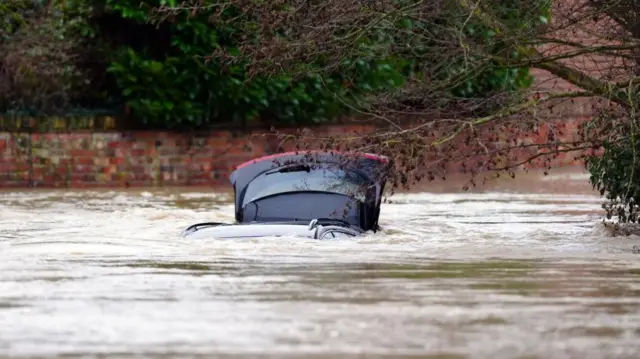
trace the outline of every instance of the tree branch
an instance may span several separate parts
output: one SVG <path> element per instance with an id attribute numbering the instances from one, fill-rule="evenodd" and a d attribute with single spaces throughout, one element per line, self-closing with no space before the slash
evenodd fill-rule
<path id="1" fill-rule="evenodd" d="M 555 57 L 545 56 L 534 48 L 521 45 L 515 45 L 516 49 L 518 50 L 534 61 L 533 67 L 547 71 L 587 91 L 599 96 L 607 98 L 616 103 L 625 107 L 630 107 L 632 104 L 628 101 L 628 97 L 613 84 L 596 78 L 558 62 L 562 57 L 556 59 Z M 492 28 L 496 32 L 497 36 L 505 36 L 506 31 L 506 27 L 497 20 L 485 12 L 478 8 L 472 7 L 468 0 L 457 0 L 462 7 L 471 12 L 479 19 Z M 510 61 L 504 59 L 505 64 Z M 628 82 L 624 85 L 627 86 Z"/>
<path id="2" fill-rule="evenodd" d="M 457 127 L 455 131 L 449 135 L 439 140 L 433 142 L 433 146 L 437 147 L 452 140 L 460 134 L 465 127 L 471 127 L 482 125 L 500 118 L 507 117 L 538 105 L 541 103 L 554 99 L 563 98 L 569 98 L 588 97 L 593 95 L 587 92 L 561 92 L 559 93 L 549 93 L 540 98 L 535 98 L 530 100 L 508 108 L 491 115 L 483 117 L 470 121 L 466 121 Z"/>

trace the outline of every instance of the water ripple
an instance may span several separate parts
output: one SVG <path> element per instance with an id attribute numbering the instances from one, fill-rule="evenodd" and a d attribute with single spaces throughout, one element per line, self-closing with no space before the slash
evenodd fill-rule
<path id="1" fill-rule="evenodd" d="M 0 356 L 108 355 L 112 357 L 132 357 L 138 354 L 160 358 L 176 356 L 307 358 L 361 357 L 428 358 L 635 358 L 640 349 L 637 339 L 640 317 L 640 257 L 629 250 L 640 243 L 640 237 L 610 237 L 600 224 L 600 197 L 581 194 L 474 193 L 470 194 L 418 193 L 398 195 L 381 210 L 382 231 L 353 240 L 319 241 L 294 238 L 271 238 L 236 240 L 188 241 L 178 237 L 184 227 L 199 221 L 233 221 L 233 207 L 227 194 L 166 189 L 155 191 L 49 191 L 0 193 Z"/>

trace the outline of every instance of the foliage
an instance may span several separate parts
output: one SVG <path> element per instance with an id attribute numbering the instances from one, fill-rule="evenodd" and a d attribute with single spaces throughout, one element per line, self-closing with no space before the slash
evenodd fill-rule
<path id="1" fill-rule="evenodd" d="M 159 6 L 176 6 L 177 2 L 161 0 L 82 0 L 54 1 L 11 0 L 0 7 L 0 15 L 5 19 L 0 34 L 4 88 L 0 100 L 0 112 L 55 113 L 79 106 L 100 107 L 121 102 L 129 107 L 134 118 L 151 127 L 186 128 L 231 121 L 242 123 L 253 121 L 283 124 L 322 123 L 345 114 L 366 110 L 376 103 L 376 98 L 428 74 L 440 58 L 432 53 L 437 49 L 433 40 L 417 39 L 397 30 L 421 28 L 426 32 L 437 32 L 444 28 L 443 38 L 462 25 L 474 46 L 490 46 L 493 52 L 500 52 L 504 46 L 491 40 L 491 29 L 474 21 L 461 22 L 463 18 L 452 9 L 440 24 L 415 20 L 409 14 L 401 13 L 391 21 L 368 28 L 363 24 L 362 32 L 354 42 L 358 49 L 341 54 L 338 62 L 323 53 L 321 45 L 312 57 L 296 58 L 295 51 L 291 52 L 292 66 L 283 66 L 276 72 L 257 74 L 249 66 L 257 60 L 264 60 L 277 68 L 278 62 L 247 48 L 247 42 L 259 43 L 265 39 L 264 26 L 272 30 L 268 36 L 276 41 L 295 41 L 296 37 L 288 23 L 277 22 L 272 24 L 257 11 L 247 11 L 245 1 L 222 2 L 213 0 L 196 2 L 206 11 L 177 11 L 167 18 L 153 17 Z M 450 83 L 449 96 L 470 98 L 519 89 L 530 85 L 531 79 L 526 68 L 506 68 L 494 62 L 476 74 L 469 66 L 467 54 L 456 54 L 455 60 L 435 76 Z M 521 19 L 537 19 L 540 11 L 529 13 L 518 11 L 519 0 L 511 0 L 503 9 L 500 16 L 520 19 L 519 25 L 532 23 Z M 298 3 L 294 1 L 265 5 L 277 13 L 286 14 Z M 334 38 L 349 34 L 353 29 L 345 27 L 332 34 Z M 414 0 L 398 1 L 402 6 L 413 6 Z M 231 56 L 211 56 L 216 50 Z M 372 10 L 363 6 L 360 11 Z"/>
<path id="2" fill-rule="evenodd" d="M 637 156 L 639 149 L 625 144 L 618 144 L 605 142 L 603 145 L 604 152 L 601 157 L 589 157 L 587 160 L 587 166 L 591 174 L 590 180 L 594 187 L 599 191 L 601 195 L 605 195 L 608 201 L 603 207 L 607 213 L 607 218 L 610 219 L 614 216 L 618 218 L 621 223 L 638 221 L 638 200 L 640 200 L 640 184 L 637 180 L 639 175 L 639 165 Z"/>
<path id="3" fill-rule="evenodd" d="M 160 23 L 170 35 L 170 45 L 161 50 L 161 56 L 154 56 L 150 47 L 135 49 L 129 46 L 118 50 L 109 70 L 116 78 L 123 95 L 135 116 L 154 126 L 199 126 L 214 121 L 232 120 L 242 122 L 263 118 L 274 119 L 287 123 L 321 122 L 332 118 L 358 103 L 366 93 L 402 85 L 402 77 L 397 69 L 392 66 L 390 59 L 358 59 L 350 72 L 336 72 L 325 76 L 313 73 L 312 69 L 317 64 L 309 64 L 310 70 L 306 76 L 296 78 L 287 72 L 281 72 L 272 76 L 250 77 L 241 63 L 222 69 L 218 59 L 207 59 L 213 49 L 223 47 L 232 52 L 238 52 L 232 37 L 240 32 L 247 36 L 252 36 L 244 19 L 239 19 L 237 23 L 218 25 L 210 23 L 210 16 L 204 13 L 193 15 L 183 12 L 169 22 Z M 142 25 L 149 20 L 150 9 L 140 7 L 140 0 L 115 1 L 109 0 L 108 4 L 123 17 Z M 223 17 L 238 17 L 233 9 L 227 9 Z M 163 1 L 156 1 L 157 6 Z"/>
<path id="4" fill-rule="evenodd" d="M 430 54 L 434 49 L 432 41 L 413 41 L 410 47 L 405 34 L 397 31 L 398 27 L 407 28 L 423 27 L 427 31 L 437 32 L 439 25 L 413 20 L 403 13 L 390 24 L 382 23 L 369 29 L 365 26 L 355 40 L 355 50 L 340 54 L 338 62 L 325 53 L 321 45 L 308 57 L 297 58 L 295 49 L 286 49 L 290 63 L 282 66 L 267 53 L 261 53 L 249 45 L 267 41 L 280 42 L 297 41 L 296 30 L 288 22 L 270 20 L 261 10 L 268 8 L 271 13 L 290 16 L 298 5 L 295 1 L 273 4 L 238 1 L 198 1 L 199 12 L 190 7 L 180 8 L 155 23 L 170 35 L 170 44 L 160 53 L 147 48 L 135 49 L 126 46 L 119 50 L 110 68 L 134 114 L 152 125 L 197 126 L 213 121 L 228 120 L 243 122 L 254 120 L 274 120 L 290 124 L 327 121 L 340 115 L 356 111 L 366 111 L 375 101 L 375 96 L 400 88 L 413 78 L 424 76 L 425 70 L 438 59 Z M 484 70 L 451 87 L 450 96 L 467 97 L 489 96 L 495 93 L 515 90 L 531 85 L 532 79 L 526 68 L 505 68 L 494 62 Z M 141 7 L 140 1 L 107 1 L 120 15 L 141 25 L 154 18 L 152 13 L 165 2 L 159 0 L 145 3 L 149 7 Z M 502 16 L 519 19 L 518 26 L 529 26 L 540 21 L 545 12 L 537 8 L 532 12 L 518 11 L 519 1 L 514 0 L 502 7 Z M 491 36 L 489 29 L 471 21 L 463 26 L 480 46 L 487 46 Z M 439 76 L 450 77 L 463 71 L 464 59 L 458 57 L 458 61 Z M 250 67 L 257 62 L 278 70 L 256 74 Z M 335 40 L 350 33 L 352 28 L 343 27 L 331 34 Z M 461 24 L 451 12 L 447 31 Z M 494 51 L 502 51 L 500 44 L 494 43 Z M 402 1 L 404 5 L 411 6 L 412 1 Z M 309 44 L 317 39 L 306 38 Z M 371 10 L 363 7 L 360 11 Z"/>
<path id="5" fill-rule="evenodd" d="M 640 222 L 639 210 L 640 198 L 640 119 L 638 115 L 640 111 L 640 76 L 640 43 L 640 19 L 637 15 L 639 0 L 589 0 L 590 9 L 595 13 L 594 18 L 610 19 L 614 22 L 604 25 L 614 31 L 619 40 L 618 45 L 625 50 L 617 52 L 613 60 L 624 64 L 624 67 L 610 67 L 621 72 L 621 82 L 608 82 L 601 96 L 607 99 L 607 105 L 597 111 L 595 116 L 586 124 L 582 134 L 582 139 L 596 147 L 601 147 L 600 153 L 586 156 L 586 167 L 590 173 L 590 183 L 608 200 L 602 205 L 608 219 L 615 218 L 619 224 L 627 225 Z M 605 32 L 602 36 L 611 36 Z"/>
<path id="6" fill-rule="evenodd" d="M 72 99 L 75 89 L 82 80 L 82 73 L 75 65 L 76 55 L 73 51 L 75 36 L 68 32 L 61 20 L 63 15 L 60 6 L 48 6 L 44 1 L 11 0 L 0 5 L 0 16 L 3 26 L 0 30 L 0 108 L 3 112 L 8 110 L 33 112 L 52 111 L 65 107 Z"/>
<path id="7" fill-rule="evenodd" d="M 468 98 L 473 97 L 488 97 L 499 93 L 515 91 L 524 88 L 529 88 L 533 82 L 533 77 L 530 73 L 529 67 L 507 67 L 496 60 L 487 60 L 484 68 L 477 73 L 468 73 L 469 69 L 467 64 L 479 60 L 476 55 L 472 54 L 468 57 L 462 56 L 452 64 L 446 75 L 451 76 L 463 73 L 468 75 L 456 86 L 451 89 L 451 93 L 455 96 Z M 538 27 L 550 21 L 552 0 L 507 0 L 495 4 L 493 16 L 513 31 L 522 34 L 529 34 L 534 33 Z M 464 31 L 467 42 L 483 48 L 483 52 L 501 56 L 507 59 L 518 60 L 522 55 L 521 51 L 513 49 L 511 42 L 514 38 L 496 39 L 496 31 L 480 20 L 473 17 L 469 18 L 467 12 L 463 12 L 453 19 L 464 19 Z M 459 24 L 449 24 L 456 29 Z"/>
<path id="8" fill-rule="evenodd" d="M 109 101 L 108 91 L 101 82 L 95 81 L 104 71 L 104 66 L 99 66 L 104 54 L 100 51 L 102 42 L 95 39 L 96 32 L 91 20 L 99 0 L 11 0 L 0 3 L 0 18 L 3 26 L 0 30 L 0 113 L 22 115 L 58 115 L 74 113 L 93 114 L 114 112 Z"/>
<path id="9" fill-rule="evenodd" d="M 635 223 L 640 222 L 639 210 L 640 198 L 640 150 L 638 118 L 627 118 L 620 107 L 599 112 L 585 127 L 583 137 L 591 139 L 602 139 L 602 152 L 600 156 L 593 155 L 587 156 L 585 164 L 590 173 L 590 181 L 595 189 L 606 198 L 607 202 L 603 205 L 608 219 L 616 217 L 620 223 Z M 635 110 L 630 111 L 634 114 Z"/>

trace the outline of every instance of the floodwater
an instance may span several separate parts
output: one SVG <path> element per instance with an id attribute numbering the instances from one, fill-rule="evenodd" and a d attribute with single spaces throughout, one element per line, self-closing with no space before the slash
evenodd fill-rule
<path id="1" fill-rule="evenodd" d="M 639 237 L 613 237 L 601 226 L 601 199 L 588 191 L 552 191 L 571 183 L 586 183 L 586 177 L 549 179 L 540 186 L 500 192 L 496 189 L 476 193 L 428 192 L 397 195 L 382 210 L 383 231 L 354 240 L 316 241 L 297 238 L 193 241 L 178 238 L 182 229 L 195 222 L 216 220 L 233 221 L 233 209 L 227 194 L 201 190 L 45 191 L 0 192 L 0 357 L 103 357 L 302 358 L 531 358 L 640 358 L 640 256 L 631 249 L 640 243 Z"/>

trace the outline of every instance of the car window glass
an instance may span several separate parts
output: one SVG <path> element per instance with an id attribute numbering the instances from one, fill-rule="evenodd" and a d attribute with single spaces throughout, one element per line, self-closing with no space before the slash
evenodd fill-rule
<path id="1" fill-rule="evenodd" d="M 271 195 L 279 193 L 299 191 L 321 191 L 337 193 L 353 197 L 364 202 L 364 192 L 366 189 L 366 181 L 361 177 L 353 173 L 338 169 L 330 169 L 322 168 L 320 169 L 314 169 L 309 172 L 305 171 L 264 174 L 257 178 L 248 185 L 245 194 L 243 206 L 258 199 Z"/>

